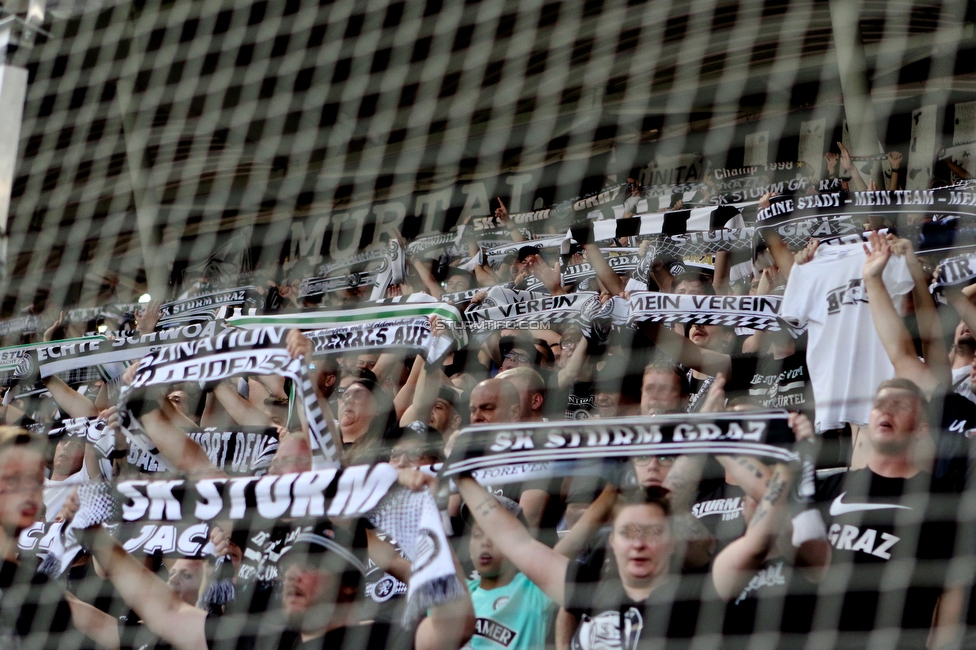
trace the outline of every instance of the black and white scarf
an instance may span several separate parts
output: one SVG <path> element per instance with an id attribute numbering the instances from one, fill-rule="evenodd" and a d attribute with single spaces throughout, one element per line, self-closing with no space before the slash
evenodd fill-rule
<path id="1" fill-rule="evenodd" d="M 558 468 L 570 475 L 574 465 L 562 461 L 588 461 L 649 455 L 710 454 L 747 454 L 782 462 L 798 461 L 801 456 L 792 448 L 796 438 L 788 424 L 788 413 L 780 412 L 658 415 L 651 417 L 627 417 L 573 421 L 470 426 L 462 429 L 448 459 L 441 468 L 441 477 L 451 477 L 466 473 L 528 464 L 557 463 L 544 469 L 551 472 Z M 494 483 L 524 480 L 523 472 L 492 476 Z"/>
<path id="2" fill-rule="evenodd" d="M 391 284 L 401 284 L 405 281 L 406 273 L 405 254 L 399 240 L 393 239 L 386 245 L 374 247 L 346 258 L 320 265 L 316 271 L 316 277 L 303 280 L 299 290 L 299 297 L 316 296 L 347 289 L 354 289 L 362 286 L 371 287 L 370 299 L 374 300 L 383 297 Z"/>
<path id="3" fill-rule="evenodd" d="M 205 428 L 191 428 L 185 432 L 187 436 L 199 445 L 214 467 L 232 476 L 262 476 L 267 472 L 278 448 L 278 431 L 275 427 L 238 426 L 229 431 L 213 427 Z M 147 453 L 135 448 L 129 458 L 129 463 L 135 466 L 139 471 L 149 473 L 166 470 L 160 463 L 158 452 Z"/>
<path id="4" fill-rule="evenodd" d="M 967 285 L 976 278 L 976 251 L 970 253 L 958 255 L 946 259 L 938 264 L 936 281 L 929 287 L 932 293 L 944 291 L 945 287 Z"/>
<path id="5" fill-rule="evenodd" d="M 401 344 L 393 345 L 398 336 L 394 332 L 388 338 L 389 344 L 380 342 L 374 337 L 367 336 L 371 329 L 394 324 L 399 328 L 424 327 L 418 323 L 435 316 L 444 323 L 444 327 L 455 333 L 455 338 L 463 344 L 467 339 L 462 325 L 463 321 L 461 314 L 453 305 L 436 302 L 425 302 L 380 304 L 353 309 L 253 316 L 229 317 L 228 324 L 241 329 L 276 327 L 288 329 L 335 331 L 333 348 L 337 351 L 356 345 L 356 349 L 368 346 L 378 349 L 401 347 L 413 347 L 421 351 L 434 351 L 445 343 L 425 340 L 406 346 Z M 401 339 L 406 340 L 408 334 L 408 330 L 401 330 Z M 318 351 L 325 352 L 329 347 L 324 344 Z"/>
<path id="6" fill-rule="evenodd" d="M 163 304 L 160 308 L 160 318 L 156 329 L 162 329 L 195 323 L 206 323 L 216 319 L 223 309 L 227 314 L 236 309 L 263 309 L 264 303 L 253 286 L 245 286 L 211 292 L 186 298 Z"/>
<path id="7" fill-rule="evenodd" d="M 295 383 L 297 398 L 305 410 L 313 454 L 313 468 L 339 467 L 339 455 L 316 397 L 308 372 L 307 361 L 291 358 L 285 346 L 285 330 L 272 328 L 250 330 L 226 330 L 214 337 L 199 339 L 190 343 L 165 346 L 151 352 L 141 359 L 139 368 L 131 385 L 122 387 L 118 402 L 119 413 L 129 413 L 129 421 L 124 430 L 132 445 L 159 458 L 155 446 L 138 424 L 137 418 L 127 407 L 128 401 L 149 387 L 190 381 L 211 382 L 242 375 L 282 375 L 291 378 Z"/>
<path id="8" fill-rule="evenodd" d="M 113 341 L 102 335 L 34 344 L 28 347 L 34 365 L 41 378 L 84 368 L 97 367 L 104 379 L 111 380 L 117 378 L 124 372 L 127 363 L 141 358 L 153 350 L 169 344 L 189 344 L 199 339 L 213 337 L 225 329 L 223 324 L 217 321 L 203 322 L 137 335 L 121 335 Z"/>
<path id="9" fill-rule="evenodd" d="M 71 525 L 61 531 L 63 549 L 52 548 L 45 567 L 51 574 L 60 575 L 79 549 L 73 530 L 103 523 L 137 524 L 143 522 L 176 526 L 185 534 L 173 541 L 176 546 L 185 535 L 186 549 L 199 553 L 202 527 L 192 528 L 193 523 L 208 523 L 218 520 L 275 522 L 283 518 L 302 519 L 363 517 L 398 541 L 403 552 L 411 561 L 412 569 L 405 620 L 414 622 L 429 608 L 461 597 L 468 592 L 457 578 L 450 548 L 435 501 L 428 491 L 411 491 L 397 485 L 398 471 L 387 463 L 274 476 L 221 479 L 142 481 L 121 481 L 114 487 L 107 483 L 89 483 L 79 487 L 79 509 Z"/>
<path id="10" fill-rule="evenodd" d="M 484 291 L 487 297 L 480 303 L 468 307 L 476 309 L 480 308 L 544 298 L 549 295 L 549 291 L 543 288 L 531 291 L 524 289 L 515 289 L 513 283 L 504 284 L 485 287 L 480 287 L 462 292 L 442 294 L 441 300 L 457 304 L 468 303 L 478 292 Z"/>
<path id="11" fill-rule="evenodd" d="M 778 315 L 783 297 L 770 295 L 756 296 L 692 295 L 667 294 L 652 292 L 636 292 L 631 294 L 626 324 L 633 327 L 642 322 L 685 323 L 747 328 L 768 331 L 779 331 L 785 328 L 794 331 L 780 319 Z M 618 315 L 614 320 L 619 324 L 621 319 Z"/>
<path id="12" fill-rule="evenodd" d="M 581 311 L 585 305 L 594 301 L 599 302 L 599 294 L 592 292 L 578 292 L 491 306 L 474 309 L 470 308 L 464 312 L 465 321 L 472 334 L 508 328 L 522 328 L 520 324 L 534 322 L 538 324 L 538 329 L 545 328 L 550 324 L 558 324 L 578 319 Z"/>
<path id="13" fill-rule="evenodd" d="M 601 249 L 601 254 L 609 266 L 618 274 L 625 274 L 632 273 L 637 267 L 641 259 L 637 248 L 623 247 L 607 247 Z M 589 262 L 579 263 L 560 268 L 561 281 L 563 286 L 570 286 L 596 277 L 596 273 Z M 535 277 L 531 276 L 526 286 L 527 291 L 535 291 L 544 290 L 544 284 Z"/>

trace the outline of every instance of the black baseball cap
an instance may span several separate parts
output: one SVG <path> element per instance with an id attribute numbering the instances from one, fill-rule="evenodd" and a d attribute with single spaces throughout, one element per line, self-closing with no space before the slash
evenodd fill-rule
<path id="1" fill-rule="evenodd" d="M 541 254 L 541 248 L 537 246 L 526 245 L 522 247 L 518 250 L 517 259 L 519 263 L 524 262 L 527 257 L 533 255 L 537 255 Z"/>
<path id="2" fill-rule="evenodd" d="M 442 384 L 439 388 L 437 398 L 448 402 L 452 407 L 456 407 L 459 397 L 458 391 L 454 388 Z"/>
<path id="3" fill-rule="evenodd" d="M 337 528 L 328 520 L 322 520 L 311 526 L 307 525 L 297 528 L 293 542 L 283 550 L 278 566 L 283 572 L 290 563 L 299 562 L 306 565 L 336 573 L 343 573 L 349 571 L 357 571 L 363 575 L 367 574 L 367 568 L 364 562 L 355 551 L 356 548 L 365 548 L 365 530 L 361 542 L 357 545 L 353 536 L 344 530 Z"/>

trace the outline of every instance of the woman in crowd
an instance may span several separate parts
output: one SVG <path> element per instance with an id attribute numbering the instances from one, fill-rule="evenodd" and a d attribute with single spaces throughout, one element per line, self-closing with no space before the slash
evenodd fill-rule
<path id="1" fill-rule="evenodd" d="M 457 479 L 458 488 L 479 526 L 506 557 L 553 600 L 581 619 L 570 645 L 575 650 L 588 650 L 592 648 L 632 648 L 654 639 L 680 643 L 701 632 L 698 617 L 701 582 L 696 578 L 683 578 L 672 572 L 671 564 L 677 547 L 670 526 L 670 507 L 663 491 L 638 489 L 621 496 L 614 509 L 611 533 L 608 542 L 615 568 L 593 588 L 576 589 L 573 563 L 565 556 L 534 539 L 523 525 L 470 477 Z"/>

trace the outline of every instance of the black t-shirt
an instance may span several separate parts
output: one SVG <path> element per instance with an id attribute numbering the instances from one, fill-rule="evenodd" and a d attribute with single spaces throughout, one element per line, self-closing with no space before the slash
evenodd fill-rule
<path id="1" fill-rule="evenodd" d="M 698 493 L 692 506 L 691 513 L 699 522 L 703 524 L 717 541 L 720 549 L 743 534 L 745 530 L 745 520 L 743 514 L 743 500 L 745 493 L 740 487 L 731 485 L 725 482 L 724 477 L 714 479 L 703 479 L 700 483 Z"/>
<path id="2" fill-rule="evenodd" d="M 805 351 L 799 350 L 793 354 L 782 359 L 776 359 L 771 355 L 742 354 L 732 356 L 730 374 L 725 388 L 727 397 L 731 399 L 738 396 L 747 395 L 756 400 L 764 407 L 803 412 L 813 419 L 814 413 L 814 404 L 812 384 L 807 366 Z"/>
<path id="3" fill-rule="evenodd" d="M 280 645 L 281 650 L 407 650 L 413 647 L 412 634 L 403 630 L 395 629 L 392 625 L 385 623 L 374 623 L 333 629 L 323 636 L 303 643 L 298 641 L 294 646 Z"/>
<path id="4" fill-rule="evenodd" d="M 0 648 L 10 648 L 18 650 L 69 650 L 87 645 L 87 641 L 73 626 L 70 608 L 62 587 L 49 579 L 46 575 L 35 572 L 32 566 L 4 560 L 0 566 Z"/>
<path id="5" fill-rule="evenodd" d="M 740 593 L 727 604 L 724 611 L 723 634 L 732 637 L 751 635 L 755 632 L 780 632 L 788 634 L 804 634 L 809 632 L 815 604 L 815 585 L 804 579 L 802 572 L 795 570 L 789 561 L 781 557 L 766 560 Z"/>
<path id="6" fill-rule="evenodd" d="M 924 636 L 930 626 L 933 612 L 944 585 L 947 561 L 953 554 L 956 525 L 954 519 L 938 516 L 943 485 L 924 472 L 909 479 L 883 477 L 866 468 L 830 476 L 817 486 L 816 501 L 828 526 L 828 539 L 832 547 L 831 567 L 821 584 L 816 626 L 849 631 L 868 631 L 879 627 L 903 629 L 902 642 L 911 644 Z M 908 640 L 913 632 L 916 640 Z"/>
<path id="7" fill-rule="evenodd" d="M 593 383 L 589 381 L 575 381 L 568 387 L 560 388 L 558 384 L 558 374 L 554 372 L 551 376 L 548 386 L 544 409 L 549 420 L 569 420 L 588 419 L 595 410 L 594 401 Z"/>
<path id="8" fill-rule="evenodd" d="M 710 623 L 706 620 L 699 621 L 704 576 L 670 576 L 669 580 L 654 590 L 644 602 L 636 602 L 627 595 L 618 576 L 612 575 L 595 584 L 588 582 L 576 583 L 576 568 L 571 562 L 566 579 L 566 609 L 579 619 L 579 623 L 570 643 L 571 650 L 630 650 L 658 645 L 666 641 L 668 647 L 680 647 L 697 633 L 702 634 L 713 630 L 703 629 Z"/>
<path id="9" fill-rule="evenodd" d="M 960 490 L 965 487 L 971 431 L 976 428 L 976 405 L 964 396 L 954 393 L 944 395 L 942 402 L 942 414 L 939 432 L 934 432 L 937 447 L 934 477 L 948 482 Z"/>
<path id="10" fill-rule="evenodd" d="M 384 622 L 374 622 L 333 629 L 322 636 L 303 642 L 299 631 L 285 627 L 277 616 L 269 615 L 259 624 L 253 624 L 255 617 L 246 623 L 209 615 L 205 624 L 207 646 L 211 650 L 409 650 L 413 647 L 414 633 L 396 625 Z"/>

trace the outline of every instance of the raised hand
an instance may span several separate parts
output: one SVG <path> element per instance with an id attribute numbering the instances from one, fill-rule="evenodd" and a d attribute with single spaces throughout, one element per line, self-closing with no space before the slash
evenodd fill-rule
<path id="1" fill-rule="evenodd" d="M 56 330 L 62 325 L 64 317 L 64 313 L 65 312 L 61 311 L 58 318 L 50 327 L 46 329 L 43 335 L 43 341 L 51 341 Z"/>
<path id="2" fill-rule="evenodd" d="M 147 304 L 147 306 L 137 314 L 136 319 L 137 328 L 140 333 L 145 334 L 153 332 L 161 316 L 160 309 L 162 302 L 158 300 L 153 300 Z"/>
<path id="3" fill-rule="evenodd" d="M 299 329 L 293 329 L 288 332 L 286 339 L 286 347 L 290 355 L 294 358 L 299 358 L 303 356 L 310 361 L 313 351 L 313 344 Z"/>
<path id="4" fill-rule="evenodd" d="M 841 142 L 837 142 L 838 147 L 840 150 L 840 161 L 842 169 L 848 171 L 852 170 L 854 165 L 849 151 Z"/>
<path id="5" fill-rule="evenodd" d="M 807 246 L 794 254 L 794 264 L 805 264 L 812 260 L 820 243 L 818 239 L 812 239 L 808 242 Z"/>
<path id="6" fill-rule="evenodd" d="M 865 244 L 864 249 L 867 256 L 863 268 L 863 274 L 864 279 L 880 279 L 891 255 L 891 248 L 886 238 L 874 231 L 869 234 L 869 245 Z"/>
<path id="7" fill-rule="evenodd" d="M 828 175 L 832 175 L 835 173 L 839 159 L 838 154 L 832 152 L 828 152 L 824 155 L 827 167 Z"/>
<path id="8" fill-rule="evenodd" d="M 510 220 L 509 213 L 505 205 L 499 196 L 497 199 L 499 206 L 494 213 L 495 218 L 504 223 L 508 222 Z"/>

